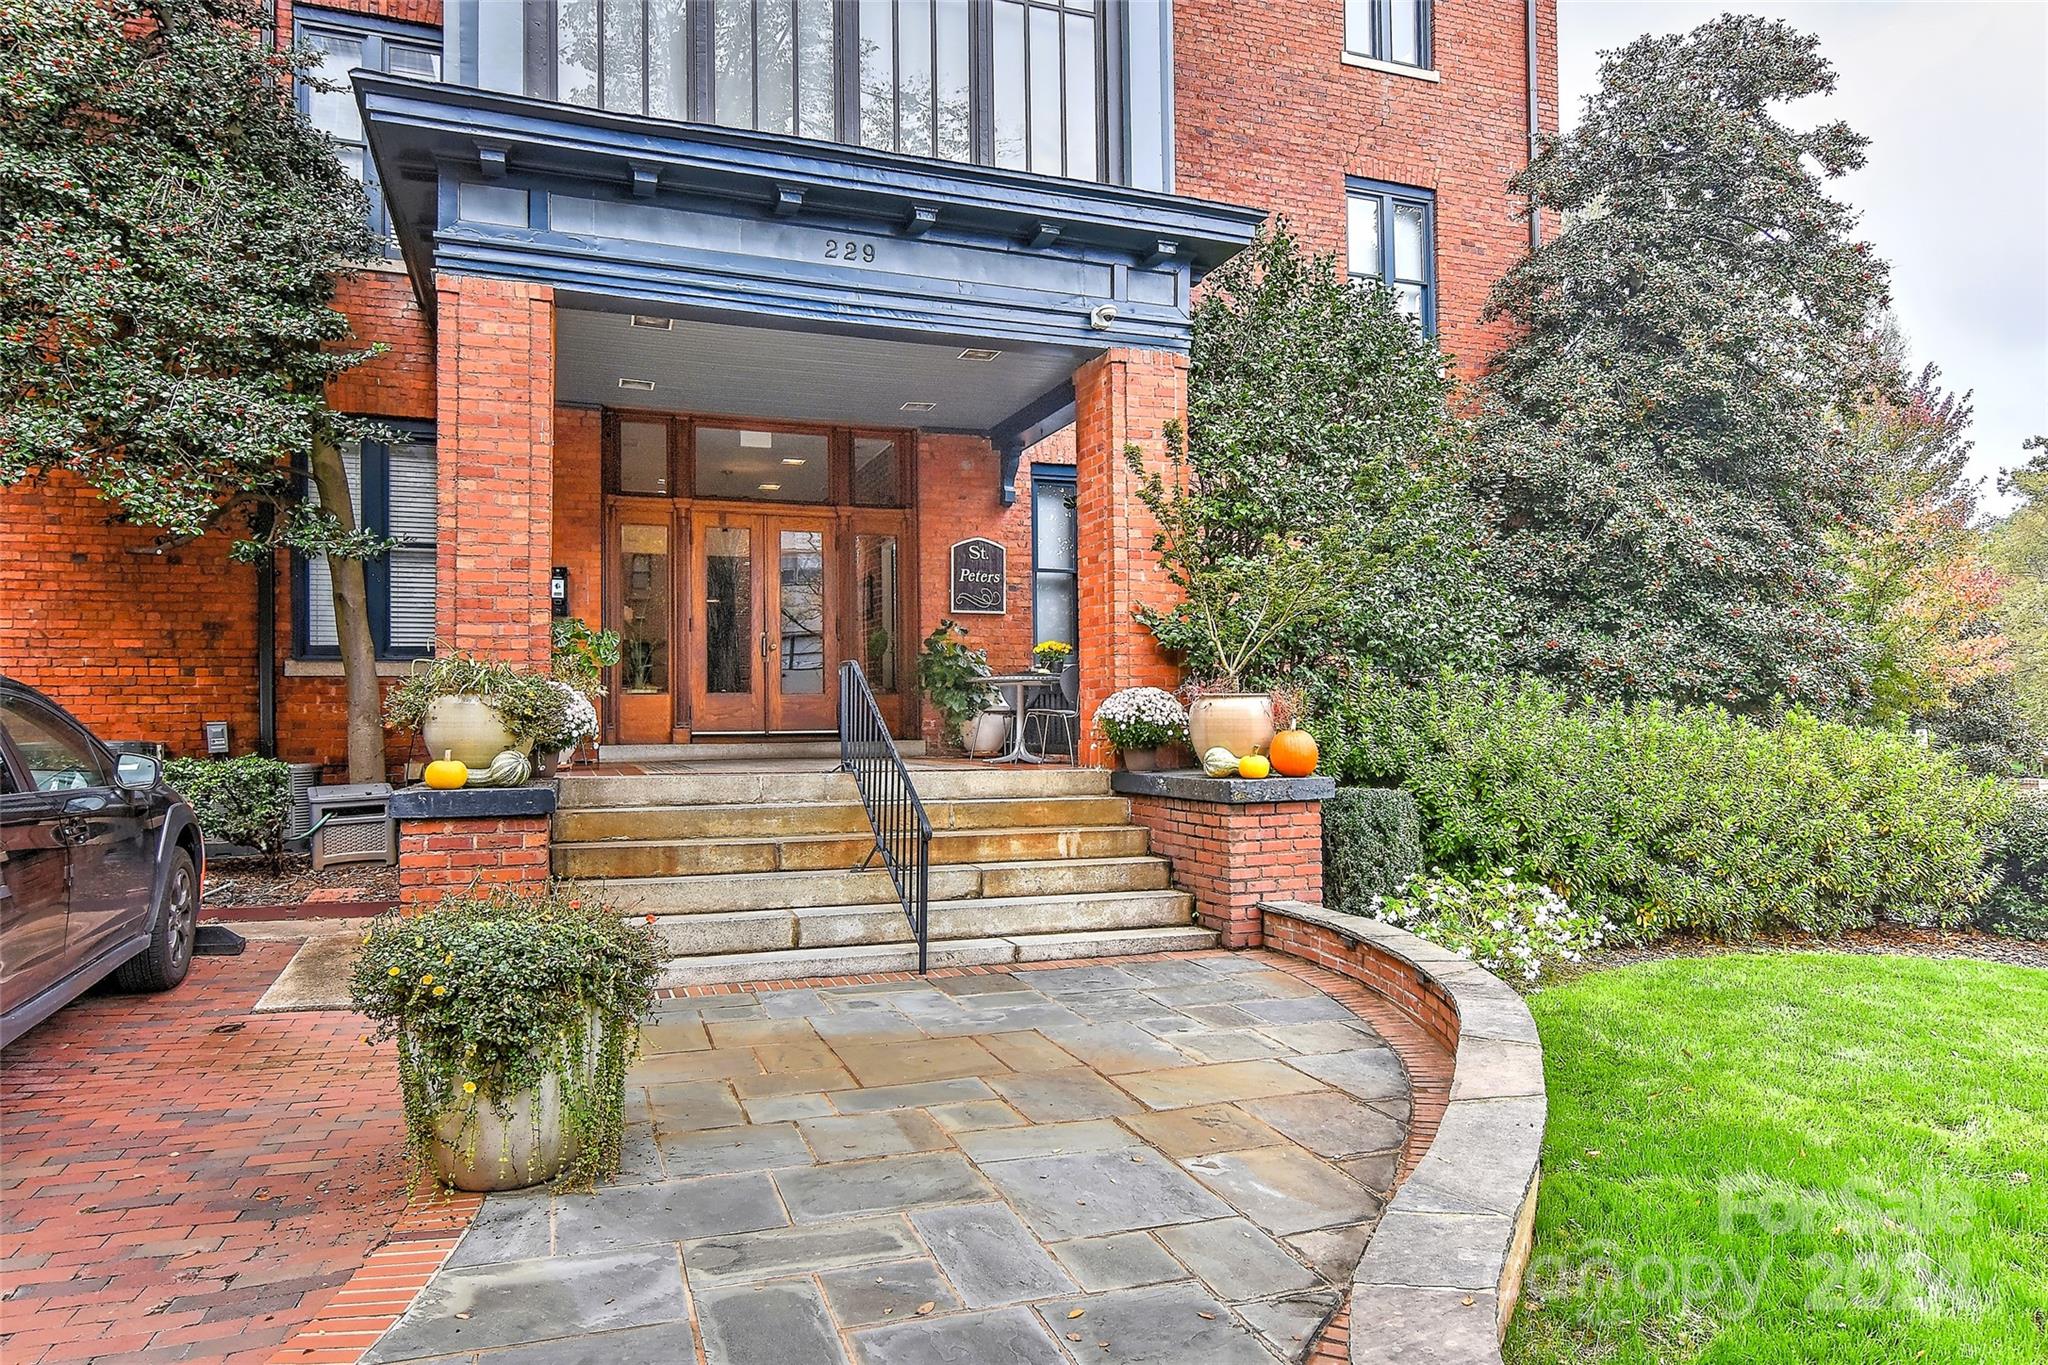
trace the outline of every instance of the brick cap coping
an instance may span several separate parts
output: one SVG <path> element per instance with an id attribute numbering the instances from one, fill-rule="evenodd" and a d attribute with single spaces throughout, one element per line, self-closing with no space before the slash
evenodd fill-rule
<path id="1" fill-rule="evenodd" d="M 1212 778 L 1198 770 L 1135 772 L 1116 770 L 1112 775 L 1112 789 L 1119 794 L 1160 797 L 1202 803 L 1234 805 L 1327 800 L 1335 794 L 1335 779 L 1327 777 L 1245 779 L 1241 778 Z"/>
<path id="2" fill-rule="evenodd" d="M 1475 964 L 1397 927 L 1303 902 L 1267 902 L 1263 911 L 1310 925 L 1400 964 L 1447 996 L 1457 1014 L 1459 1028 L 1449 1100 L 1433 1142 L 1391 1200 L 1354 1272 L 1350 1320 L 1351 1365 L 1387 1365 L 1425 1360 L 1442 1365 L 1500 1365 L 1500 1341 L 1518 1293 L 1533 1223 L 1546 1114 L 1541 1045 L 1528 1007 L 1516 992 Z M 1492 1309 L 1484 1319 L 1468 1310 L 1482 1304 Z"/>
<path id="3" fill-rule="evenodd" d="M 396 820 L 492 819 L 551 816 L 557 805 L 557 789 L 551 781 L 515 787 L 482 787 L 439 790 L 419 786 L 407 787 L 392 793 L 389 804 L 389 815 Z"/>

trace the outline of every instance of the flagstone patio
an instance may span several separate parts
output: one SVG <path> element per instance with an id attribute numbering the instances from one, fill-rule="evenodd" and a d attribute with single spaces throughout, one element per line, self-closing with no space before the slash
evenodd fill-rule
<path id="1" fill-rule="evenodd" d="M 1414 1119 L 1410 1077 L 1395 1049 L 1351 1009 L 1261 954 L 1217 954 L 852 985 L 742 992 L 664 1003 L 630 1079 L 626 1165 L 618 1180 L 593 1194 L 492 1196 L 443 1268 L 364 1360 L 633 1365 L 704 1359 L 712 1365 L 919 1365 L 923 1362 L 1204 1362 L 1213 1365 L 1302 1359 L 1338 1302 L 1399 1171 Z"/>

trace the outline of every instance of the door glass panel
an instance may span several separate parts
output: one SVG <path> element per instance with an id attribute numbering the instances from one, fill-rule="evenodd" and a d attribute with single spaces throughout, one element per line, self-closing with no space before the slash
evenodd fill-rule
<path id="1" fill-rule="evenodd" d="M 620 492 L 665 495 L 668 491 L 668 424 L 664 422 L 622 421 L 619 426 L 620 464 Z"/>
<path id="2" fill-rule="evenodd" d="M 755 644 L 752 628 L 753 585 L 751 531 L 745 527 L 706 527 L 705 534 L 704 672 L 706 693 L 714 695 L 745 694 L 752 690 L 752 663 Z"/>
<path id="3" fill-rule="evenodd" d="M 780 533 L 779 597 L 779 682 L 781 694 L 815 696 L 823 694 L 825 673 L 825 582 L 822 532 L 784 529 Z"/>
<path id="4" fill-rule="evenodd" d="M 854 465 L 853 494 L 856 505 L 883 507 L 900 506 L 902 498 L 900 465 L 897 442 L 890 438 L 855 437 L 853 441 L 853 457 Z"/>
<path id="5" fill-rule="evenodd" d="M 861 647 L 861 658 L 871 689 L 880 695 L 898 690 L 898 541 L 894 535 L 857 535 L 855 549 L 856 598 Z"/>
<path id="6" fill-rule="evenodd" d="M 830 439 L 823 433 L 756 430 L 700 426 L 695 429 L 695 492 L 698 497 L 808 503 L 825 503 L 830 493 Z"/>
<path id="7" fill-rule="evenodd" d="M 668 690 L 670 622 L 669 571 L 669 531 L 665 525 L 627 524 L 620 526 L 621 640 L 621 689 L 628 694 L 664 693 Z"/>

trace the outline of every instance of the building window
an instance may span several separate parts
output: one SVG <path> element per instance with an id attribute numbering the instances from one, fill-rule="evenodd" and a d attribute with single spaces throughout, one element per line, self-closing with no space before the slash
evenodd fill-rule
<path id="1" fill-rule="evenodd" d="M 429 425 L 385 421 L 384 425 L 403 431 L 409 439 L 396 443 L 364 441 L 344 447 L 343 456 L 358 523 L 396 542 L 385 557 L 364 561 L 372 631 L 379 659 L 404 660 L 432 654 L 436 629 L 437 477 L 435 433 Z M 295 653 L 302 658 L 336 658 L 339 654 L 331 585 L 326 559 L 297 557 L 295 581 Z"/>
<path id="2" fill-rule="evenodd" d="M 347 83 L 348 72 L 357 68 L 438 81 L 441 71 L 441 37 L 434 28 L 302 8 L 294 20 L 297 42 L 319 54 L 320 61 L 311 73 L 342 85 L 340 90 L 316 90 L 301 82 L 298 91 L 298 105 L 312 125 L 332 138 L 343 166 L 365 186 L 369 198 L 372 230 L 387 243 L 387 254 L 396 254 L 388 212 L 374 166 L 370 160 L 354 95 Z"/>
<path id="3" fill-rule="evenodd" d="M 1072 466 L 1033 465 L 1032 470 L 1033 555 L 1033 644 L 1054 640 L 1077 645 L 1076 467 Z"/>
<path id="4" fill-rule="evenodd" d="M 1347 181 L 1347 262 L 1351 278 L 1379 280 L 1390 289 L 1400 312 L 1417 321 L 1427 335 L 1436 334 L 1436 275 L 1434 250 L 1433 195 L 1430 191 L 1354 179 Z"/>
<path id="5" fill-rule="evenodd" d="M 1432 65 L 1431 0 L 1345 0 L 1345 48 L 1350 55 L 1399 65 L 1426 68 Z"/>

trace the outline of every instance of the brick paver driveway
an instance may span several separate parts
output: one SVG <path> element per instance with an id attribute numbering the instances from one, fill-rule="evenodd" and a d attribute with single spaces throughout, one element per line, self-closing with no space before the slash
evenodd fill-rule
<path id="1" fill-rule="evenodd" d="M 1410 1081 L 1396 1053 L 1345 1005 L 1255 955 L 1213 955 L 707 997 L 663 1005 L 632 1078 L 626 1172 L 596 1195 L 494 1195 L 444 1268 L 366 1359 L 629 1364 L 708 1360 L 713 1365 L 1127 1362 L 1216 1365 L 1299 1358 L 1334 1305 L 1393 1180 L 1410 1121 Z"/>

